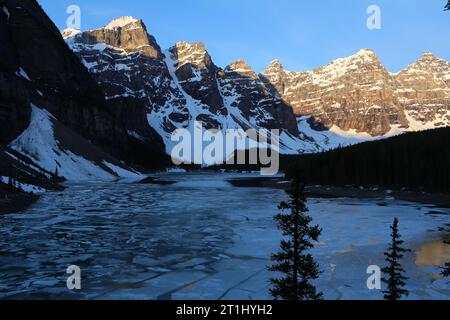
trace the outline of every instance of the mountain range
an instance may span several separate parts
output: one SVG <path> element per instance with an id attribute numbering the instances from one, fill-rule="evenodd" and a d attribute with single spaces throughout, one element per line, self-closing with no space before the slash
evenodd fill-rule
<path id="1" fill-rule="evenodd" d="M 350 57 L 339 59 L 312 71 L 294 72 L 285 70 L 279 61 L 274 61 L 259 75 L 244 60 L 238 60 L 223 68 L 216 65 L 203 43 L 179 42 L 164 51 L 141 20 L 130 17 L 117 18 L 103 28 L 85 31 L 67 29 L 60 32 L 36 1 L 0 0 L 0 116 L 0 153 L 9 163 L 1 172 L 2 179 L 25 161 L 36 169 L 36 180 L 57 171 L 62 177 L 73 180 L 114 179 L 120 177 L 140 177 L 140 172 L 161 169 L 171 165 L 168 156 L 173 146 L 171 135 L 175 129 L 194 130 L 195 121 L 201 121 L 207 129 L 237 129 L 280 130 L 280 151 L 284 154 L 314 153 L 369 140 L 376 140 L 405 132 L 450 126 L 450 63 L 427 52 L 415 63 L 397 74 L 389 73 L 371 49 L 364 49 Z"/>
<path id="2" fill-rule="evenodd" d="M 225 129 L 244 128 L 280 129 L 280 148 L 282 153 L 289 154 L 316 152 L 358 142 L 386 137 L 409 131 L 415 131 L 448 126 L 450 122 L 450 63 L 427 52 L 416 62 L 397 74 L 389 73 L 371 49 L 364 49 L 350 57 L 339 59 L 312 71 L 294 72 L 285 70 L 279 61 L 274 61 L 261 74 L 257 74 L 245 61 L 238 60 L 223 68 L 217 66 L 203 44 L 180 42 L 165 51 L 161 50 L 155 38 L 149 34 L 143 21 L 130 17 L 122 17 L 99 29 L 82 32 L 74 30 L 65 30 L 61 33 L 73 51 L 78 55 L 105 93 L 109 104 L 113 105 L 127 122 L 129 131 L 145 140 L 144 130 L 149 127 L 156 130 L 165 142 L 167 152 L 173 146 L 169 136 L 177 128 L 193 129 L 194 120 L 202 120 L 208 128 Z"/>

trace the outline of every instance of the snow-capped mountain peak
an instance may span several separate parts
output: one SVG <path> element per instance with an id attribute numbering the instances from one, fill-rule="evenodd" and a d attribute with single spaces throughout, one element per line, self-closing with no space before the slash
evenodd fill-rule
<path id="1" fill-rule="evenodd" d="M 397 74 L 397 76 L 402 76 L 406 74 L 422 74 L 427 73 L 431 76 L 435 76 L 443 80 L 450 80 L 450 62 L 443 59 L 439 58 L 431 52 L 425 52 L 416 62 L 410 65 L 406 68 Z"/>
<path id="2" fill-rule="evenodd" d="M 428 51 L 425 51 L 422 55 L 419 60 L 425 61 L 426 60 L 434 60 L 438 59 L 436 55 Z"/>
<path id="3" fill-rule="evenodd" d="M 107 48 L 116 54 L 119 53 L 126 55 L 130 53 L 139 53 L 154 58 L 162 58 L 161 49 L 152 36 L 148 34 L 147 29 L 143 21 L 128 16 L 116 19 L 111 22 L 105 27 L 93 30 L 86 31 L 79 33 L 68 31 L 62 35 L 71 48 L 75 51 L 84 50 L 88 47 L 98 50 L 103 51 Z M 88 61 L 95 57 L 85 57 L 84 61 Z"/>
<path id="4" fill-rule="evenodd" d="M 255 79 L 259 76 L 256 74 L 248 63 L 241 59 L 240 59 L 228 65 L 225 69 L 225 73 L 233 73 L 248 77 Z"/>
<path id="5" fill-rule="evenodd" d="M 284 67 L 280 60 L 276 59 L 270 63 L 263 73 L 268 73 L 274 71 L 283 71 L 284 69 Z"/>
<path id="6" fill-rule="evenodd" d="M 207 51 L 204 43 L 189 43 L 184 41 L 176 43 L 177 44 L 168 50 L 175 56 L 177 61 L 178 67 L 188 64 L 195 66 L 201 69 L 210 67 L 212 63 L 212 59 Z"/>
<path id="7" fill-rule="evenodd" d="M 112 30 L 116 30 L 120 28 L 123 28 L 132 24 L 135 26 L 138 25 L 138 27 L 141 23 L 141 21 L 130 16 L 125 16 L 112 20 L 107 26 L 106 24 L 105 29 Z"/>
<path id="8" fill-rule="evenodd" d="M 281 60 L 273 60 L 268 66 L 262 73 L 261 76 L 273 84 L 276 84 L 281 83 L 281 79 L 285 77 L 289 74 L 289 71 L 285 70 L 284 66 L 283 65 L 280 61 Z M 283 91 L 285 90 L 280 90 Z"/>
<path id="9" fill-rule="evenodd" d="M 372 49 L 368 48 L 364 48 L 360 50 L 356 53 L 356 56 L 362 57 L 368 60 L 371 60 L 375 58 L 377 59 L 377 57 L 375 53 Z"/>
<path id="10" fill-rule="evenodd" d="M 384 67 L 378 59 L 375 53 L 370 49 L 362 49 L 355 54 L 351 56 L 343 58 L 337 59 L 326 65 L 322 67 L 315 69 L 314 73 L 323 75 L 329 80 L 333 80 L 342 76 L 350 72 L 359 72 L 364 71 L 363 69 L 368 67 L 370 68 L 385 69 Z M 322 79 L 318 79 L 319 81 Z"/>
<path id="11" fill-rule="evenodd" d="M 64 39 L 72 38 L 81 33 L 81 31 L 76 29 L 70 28 L 68 28 L 61 31 L 61 34 Z"/>

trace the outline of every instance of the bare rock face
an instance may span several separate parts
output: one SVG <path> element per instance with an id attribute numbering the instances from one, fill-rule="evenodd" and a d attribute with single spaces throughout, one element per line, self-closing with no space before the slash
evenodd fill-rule
<path id="1" fill-rule="evenodd" d="M 86 44 L 94 45 L 98 43 L 104 43 L 116 48 L 119 48 L 127 52 L 140 52 L 148 57 L 156 59 L 162 58 L 161 51 L 155 39 L 147 33 L 146 27 L 142 21 L 129 17 L 123 17 L 114 20 L 105 27 L 97 30 L 88 31 L 81 34 L 82 39 L 81 41 Z"/>
<path id="2" fill-rule="evenodd" d="M 235 107 L 258 122 L 261 127 L 272 129 L 283 129 L 295 136 L 298 136 L 298 129 L 295 118 L 291 108 L 272 89 L 271 84 L 264 83 L 245 61 L 238 60 L 225 68 L 223 77 L 220 80 L 223 96 L 227 97 L 230 107 Z"/>
<path id="3" fill-rule="evenodd" d="M 403 105 L 407 115 L 411 120 L 420 126 L 427 126 L 431 128 L 450 125 L 450 63 L 444 60 L 438 58 L 427 51 L 417 62 L 409 66 L 395 76 L 397 83 L 397 89 L 396 94 Z"/>
<path id="4" fill-rule="evenodd" d="M 394 128 L 402 130 L 414 130 L 428 127 L 436 127 L 450 124 L 444 121 L 448 114 L 449 84 L 450 71 L 448 62 L 439 59 L 427 52 L 418 62 L 396 75 L 390 74 L 370 49 L 363 49 L 355 55 L 347 58 L 336 60 L 327 65 L 308 72 L 290 72 L 285 70 L 279 61 L 275 61 L 264 71 L 263 76 L 279 92 L 286 102 L 290 104 L 298 116 L 307 115 L 312 116 L 315 122 L 313 126 L 317 128 L 328 129 L 336 126 L 345 131 L 352 130 L 377 136 L 386 134 Z M 416 126 L 416 121 L 420 122 L 423 126 Z"/>
<path id="5" fill-rule="evenodd" d="M 3 6 L 0 4 L 0 57 L 0 124 L 0 144 L 5 145 L 11 141 L 27 128 L 30 119 L 31 109 L 29 105 L 30 101 L 29 97 L 35 94 L 33 89 L 30 85 L 28 80 L 20 75 L 20 67 L 15 50 L 13 41 L 8 30 L 8 24 L 10 16 L 7 15 L 5 10 L 1 10 Z"/>
<path id="6" fill-rule="evenodd" d="M 407 126 L 402 107 L 395 94 L 395 81 L 373 52 L 367 48 L 351 57 L 334 61 L 327 65 L 309 72 L 286 72 L 279 62 L 275 62 L 264 72 L 264 76 L 269 80 L 283 97 L 293 108 L 296 115 L 312 115 L 317 123 L 329 129 L 335 125 L 346 131 L 353 129 L 359 132 L 365 132 L 375 135 L 382 135 L 390 131 L 392 125 Z"/>

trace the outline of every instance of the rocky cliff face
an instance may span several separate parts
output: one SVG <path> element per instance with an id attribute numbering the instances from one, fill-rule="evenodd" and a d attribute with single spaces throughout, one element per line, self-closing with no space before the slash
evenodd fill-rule
<path id="1" fill-rule="evenodd" d="M 368 133 L 373 136 L 379 136 L 387 134 L 393 130 L 415 130 L 450 125 L 450 118 L 444 119 L 450 107 L 450 98 L 448 80 L 450 75 L 448 63 L 429 54 L 425 54 L 418 62 L 396 75 L 390 74 L 378 59 L 373 51 L 365 48 L 353 56 L 336 60 L 329 64 L 309 72 L 290 72 L 285 70 L 279 61 L 275 61 L 264 71 L 263 75 L 292 107 L 298 116 L 313 116 L 311 123 L 317 129 L 326 129 L 335 126 L 344 131 L 354 130 L 359 133 Z"/>
<path id="2" fill-rule="evenodd" d="M 33 127 L 41 133 L 46 133 L 47 140 L 41 142 L 48 142 L 51 136 L 56 139 L 60 151 L 64 153 L 67 149 L 63 148 L 63 140 L 69 144 L 72 139 L 86 146 L 84 150 L 78 149 L 79 153 L 86 153 L 77 155 L 88 161 L 98 162 L 109 153 L 122 160 L 131 161 L 152 166 L 152 158 L 157 165 L 166 157 L 160 150 L 162 142 L 157 135 L 155 144 L 145 143 L 129 135 L 121 120 L 111 111 L 111 107 L 106 104 L 103 92 L 75 54 L 67 47 L 58 30 L 35 1 L 1 0 L 0 5 L 0 53 L 2 58 L 0 62 L 0 116 L 2 123 L 0 130 L 1 143 L 7 145 L 31 128 L 33 119 L 32 106 L 48 115 L 50 128 L 44 128 L 40 125 Z M 57 166 L 64 166 L 55 159 L 32 159 L 46 169 L 53 172 Z M 120 167 L 121 163 L 108 155 L 108 162 Z M 56 127 L 61 128 L 57 138 Z M 145 153 L 154 150 L 154 155 Z M 23 152 L 30 151 L 24 146 Z M 39 144 L 35 140 L 32 144 Z"/>
<path id="3" fill-rule="evenodd" d="M 175 68 L 176 77 L 183 90 L 194 99 L 209 107 L 209 110 L 214 114 L 226 116 L 228 112 L 224 105 L 223 99 L 220 94 L 216 77 L 219 69 L 213 62 L 203 43 L 195 43 L 191 44 L 184 42 L 179 42 L 173 47 L 169 49 L 168 53 L 176 63 Z"/>
<path id="4" fill-rule="evenodd" d="M 221 77 L 220 81 L 224 96 L 228 98 L 228 102 L 231 107 L 236 107 L 246 115 L 253 119 L 261 126 L 265 128 L 276 129 L 283 129 L 288 133 L 296 137 L 299 134 L 294 115 L 291 109 L 272 89 L 271 84 L 264 83 L 245 61 L 238 60 L 225 68 L 223 77 Z"/>
<path id="5" fill-rule="evenodd" d="M 169 153 L 172 147 L 171 134 L 178 128 L 193 130 L 195 121 L 201 121 L 207 129 L 273 129 L 280 129 L 283 137 L 287 137 L 290 146 L 287 151 L 297 153 L 301 145 L 295 116 L 290 107 L 277 95 L 273 95 L 268 87 L 250 67 L 241 61 L 231 65 L 224 70 L 215 65 L 204 44 L 180 42 L 163 53 L 142 22 L 130 17 L 124 17 L 115 20 L 103 28 L 79 33 L 72 30 L 66 30 L 62 32 L 68 44 L 80 58 L 105 92 L 108 102 L 125 122 L 129 131 L 144 139 L 149 136 L 144 131 L 156 130 L 166 143 L 166 149 Z M 292 148 L 292 140 L 298 140 L 298 145 Z"/>
<path id="6" fill-rule="evenodd" d="M 432 128 L 446 126 L 450 125 L 450 63 L 437 57 L 427 51 L 418 61 L 396 75 L 397 85 L 396 95 L 403 106 L 411 123 L 411 126 L 419 128 L 424 127 Z"/>
<path id="7" fill-rule="evenodd" d="M 152 37 L 148 35 L 145 25 L 140 21 L 127 16 L 113 21 L 103 29 L 89 31 L 82 33 L 66 30 L 63 34 L 71 48 L 82 58 L 82 62 L 95 78 L 106 96 L 106 103 L 119 120 L 124 123 L 129 134 L 140 140 L 151 143 L 156 143 L 161 150 L 165 149 L 159 136 L 148 124 L 146 117 L 149 110 L 150 98 L 158 106 L 165 106 L 169 101 L 182 100 L 183 98 L 179 93 L 173 90 L 170 76 L 163 60 L 163 55 L 160 48 Z M 146 93 L 152 92 L 151 97 Z"/>

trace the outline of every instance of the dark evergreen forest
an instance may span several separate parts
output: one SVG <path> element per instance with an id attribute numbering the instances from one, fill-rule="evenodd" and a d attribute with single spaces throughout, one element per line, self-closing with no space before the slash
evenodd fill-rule
<path id="1" fill-rule="evenodd" d="M 341 186 L 351 185 L 356 186 L 372 187 L 376 186 L 398 190 L 403 189 L 418 191 L 441 192 L 450 192 L 450 127 L 422 132 L 410 133 L 384 140 L 369 142 L 345 148 L 339 148 L 335 150 L 323 153 L 303 155 L 290 163 L 286 173 L 288 179 L 298 178 L 308 184 L 321 184 Z"/>

